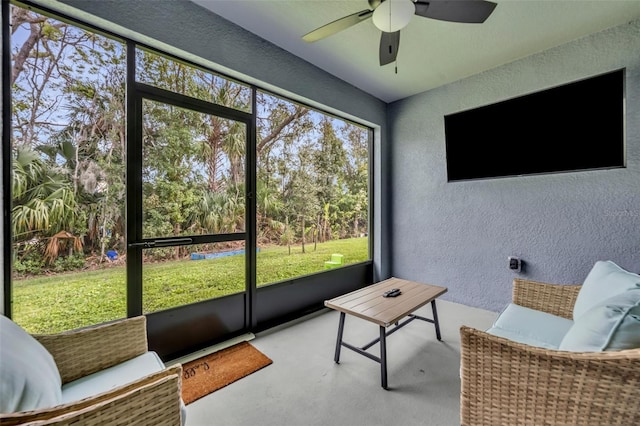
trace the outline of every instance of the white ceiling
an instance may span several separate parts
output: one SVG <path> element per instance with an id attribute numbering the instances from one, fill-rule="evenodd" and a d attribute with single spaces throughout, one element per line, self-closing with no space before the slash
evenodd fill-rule
<path id="1" fill-rule="evenodd" d="M 394 63 L 380 68 L 378 60 L 380 33 L 370 19 L 315 43 L 305 43 L 300 36 L 341 17 L 369 8 L 367 0 L 348 0 L 336 1 L 314 0 L 192 0 L 234 23 L 386 102 L 390 102 L 425 91 L 564 43 L 568 41 L 640 18 L 640 0 L 493 0 L 498 4 L 492 15 L 482 24 L 466 24 L 446 22 L 415 16 L 401 32 L 396 75 Z"/>

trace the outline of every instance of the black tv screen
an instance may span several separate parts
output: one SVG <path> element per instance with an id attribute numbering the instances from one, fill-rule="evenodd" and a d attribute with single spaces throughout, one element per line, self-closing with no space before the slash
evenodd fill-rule
<path id="1" fill-rule="evenodd" d="M 448 181 L 453 181 L 595 169 L 624 167 L 624 70 L 619 70 L 520 97 L 473 109 L 444 116 Z"/>

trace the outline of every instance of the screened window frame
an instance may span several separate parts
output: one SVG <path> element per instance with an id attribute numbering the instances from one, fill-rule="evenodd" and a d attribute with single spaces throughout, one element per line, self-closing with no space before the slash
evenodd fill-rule
<path id="1" fill-rule="evenodd" d="M 1 8 L 2 20 L 2 70 L 3 78 L 2 95 L 2 144 L 3 214 L 3 276 L 4 280 L 3 297 L 3 313 L 11 319 L 12 309 L 12 280 L 13 260 L 11 220 L 12 200 L 11 182 L 12 90 L 11 84 L 6 84 L 6 77 L 12 74 L 10 12 L 10 6 L 21 7 L 79 28 L 123 43 L 127 50 L 127 82 L 135 81 L 135 49 L 142 49 L 248 87 L 251 91 L 251 112 L 234 109 L 240 115 L 250 115 L 252 124 L 248 130 L 249 146 L 253 148 L 246 153 L 248 166 L 246 173 L 251 173 L 254 183 L 257 169 L 255 147 L 256 147 L 257 119 L 256 100 L 258 91 L 352 124 L 368 130 L 368 183 L 367 216 L 368 260 L 357 264 L 371 264 L 374 256 L 374 163 L 374 129 L 366 124 L 301 100 L 294 99 L 258 83 L 249 83 L 208 66 L 176 55 L 112 31 L 41 5 L 27 1 L 3 0 Z M 252 247 L 256 245 L 257 230 L 255 224 L 256 205 L 255 200 L 248 205 L 248 214 L 252 214 L 252 218 L 246 222 L 247 244 L 251 239 Z M 142 305 L 137 291 L 131 294 L 131 283 L 127 282 L 127 315 L 131 316 L 140 310 L 135 306 Z M 135 124 L 132 119 L 135 113 L 130 107 L 131 95 L 135 89 L 130 83 L 125 89 L 127 96 L 127 109 L 125 115 L 128 141 L 131 130 Z M 248 295 L 255 303 L 256 291 L 255 272 L 257 267 L 254 255 L 247 265 L 247 272 L 252 271 L 253 278 L 248 289 Z M 221 242 L 233 238 L 238 234 L 232 234 L 221 237 Z M 255 326 L 255 316 L 250 322 Z M 127 170 L 131 159 L 127 158 Z M 219 105 L 227 110 L 233 108 Z M 141 81 L 134 84 L 144 85 Z M 214 105 L 218 104 L 199 100 Z"/>

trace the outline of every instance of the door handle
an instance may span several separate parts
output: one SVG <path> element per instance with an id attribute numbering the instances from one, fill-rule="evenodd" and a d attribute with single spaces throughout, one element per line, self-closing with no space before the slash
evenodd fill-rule
<path id="1" fill-rule="evenodd" d="M 146 242 L 140 242 L 128 243 L 128 247 L 131 248 L 139 247 L 146 248 L 151 248 L 155 246 L 155 242 L 153 241 L 148 241 Z"/>
<path id="2" fill-rule="evenodd" d="M 190 244 L 193 242 L 192 238 L 174 238 L 172 239 L 156 240 L 153 242 L 155 247 L 163 247 L 167 246 L 184 245 Z"/>
<path id="3" fill-rule="evenodd" d="M 132 248 L 137 247 L 147 248 L 162 247 L 184 245 L 190 244 L 193 242 L 192 238 L 169 238 L 171 239 L 156 240 L 150 241 L 129 243 L 128 247 Z"/>

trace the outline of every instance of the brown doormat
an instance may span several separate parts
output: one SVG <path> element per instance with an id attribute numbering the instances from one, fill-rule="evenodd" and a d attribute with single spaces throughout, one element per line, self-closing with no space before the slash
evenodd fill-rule
<path id="1" fill-rule="evenodd" d="M 233 346 L 189 362 L 182 365 L 183 369 L 182 380 L 182 399 L 186 405 L 260 369 L 271 364 L 272 360 L 259 351 L 248 342 L 244 341 Z"/>

